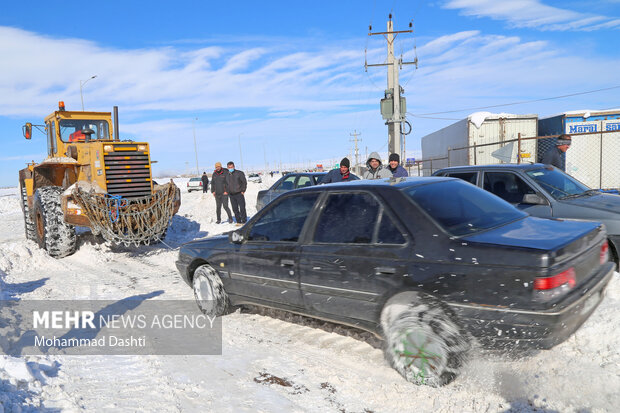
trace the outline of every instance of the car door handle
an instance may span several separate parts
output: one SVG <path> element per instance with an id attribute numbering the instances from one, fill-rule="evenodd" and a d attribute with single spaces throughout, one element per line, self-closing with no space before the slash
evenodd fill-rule
<path id="1" fill-rule="evenodd" d="M 281 266 L 294 266 L 296 261 L 287 259 L 282 259 L 281 262 Z"/>
<path id="2" fill-rule="evenodd" d="M 375 267 L 376 274 L 394 274 L 396 273 L 396 269 L 393 267 Z"/>

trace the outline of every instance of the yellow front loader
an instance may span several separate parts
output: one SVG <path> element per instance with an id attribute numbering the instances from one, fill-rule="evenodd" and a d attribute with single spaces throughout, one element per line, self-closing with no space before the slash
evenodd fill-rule
<path id="1" fill-rule="evenodd" d="M 172 181 L 164 185 L 157 185 L 152 179 L 150 152 L 148 142 L 119 141 L 117 107 L 114 108 L 114 126 L 110 112 L 65 111 L 64 102 L 60 102 L 58 110 L 46 117 L 44 125 L 25 124 L 23 128 L 24 138 L 32 138 L 33 127 L 45 133 L 47 139 L 48 157 L 40 163 L 29 163 L 26 168 L 19 171 L 21 202 L 24 214 L 26 238 L 34 240 L 52 256 L 60 258 L 74 253 L 77 246 L 75 226 L 90 227 L 94 234 L 100 234 L 105 240 L 115 244 L 134 245 L 146 244 L 159 241 L 163 238 L 173 216 L 180 208 L 180 191 Z"/>

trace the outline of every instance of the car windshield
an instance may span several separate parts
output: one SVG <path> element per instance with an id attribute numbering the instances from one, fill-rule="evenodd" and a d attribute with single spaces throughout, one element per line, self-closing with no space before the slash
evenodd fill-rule
<path id="1" fill-rule="evenodd" d="M 596 192 L 585 185 L 581 183 L 562 171 L 551 167 L 540 167 L 542 168 L 527 171 L 526 173 L 554 198 L 557 199 L 563 199 L 572 197 L 576 197 Z"/>
<path id="2" fill-rule="evenodd" d="M 506 224 L 527 216 L 525 212 L 520 211 L 504 200 L 482 189 L 460 180 L 456 179 L 407 188 L 402 191 L 449 233 L 455 236 L 460 236 L 474 233 Z"/>
<path id="3" fill-rule="evenodd" d="M 83 130 L 88 129 L 94 131 L 90 137 L 92 139 L 110 140 L 108 122 L 104 120 L 67 119 L 61 119 L 59 125 L 61 138 L 63 142 L 82 142 L 85 140 L 85 136 L 82 132 Z"/>

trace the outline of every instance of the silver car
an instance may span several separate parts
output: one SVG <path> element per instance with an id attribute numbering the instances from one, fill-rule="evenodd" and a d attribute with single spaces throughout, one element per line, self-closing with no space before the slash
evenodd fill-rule
<path id="1" fill-rule="evenodd" d="M 554 166 L 541 164 L 498 164 L 442 168 L 432 175 L 459 178 L 485 189 L 533 216 L 547 218 L 562 218 L 594 221 L 604 223 L 608 233 L 610 256 L 618 269 L 620 245 L 620 195 L 604 193 L 599 190 L 590 188 Z"/>

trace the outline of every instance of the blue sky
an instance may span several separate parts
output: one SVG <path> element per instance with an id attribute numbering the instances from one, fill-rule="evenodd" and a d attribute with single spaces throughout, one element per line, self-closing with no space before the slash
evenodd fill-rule
<path id="1" fill-rule="evenodd" d="M 369 64 L 386 60 L 385 40 L 379 36 L 368 37 L 369 23 L 375 32 L 385 30 L 388 14 L 393 12 L 395 28 L 401 30 L 413 19 L 415 34 L 398 36 L 394 50 L 408 60 L 419 57 L 419 69 L 407 66 L 400 74 L 413 131 L 407 138 L 407 153 L 418 157 L 421 137 L 469 115 L 478 107 L 559 96 L 620 85 L 620 49 L 620 0 L 562 1 L 536 0 L 491 0 L 383 1 L 379 0 L 290 2 L 281 1 L 245 2 L 152 1 L 148 4 L 131 1 L 84 2 L 66 1 L 50 6 L 49 2 L 4 3 L 0 19 L 0 135 L 4 150 L 0 153 L 0 186 L 16 185 L 18 171 L 30 160 L 42 161 L 47 150 L 41 133 L 26 142 L 20 128 L 26 122 L 39 123 L 63 100 L 69 110 L 80 110 L 80 81 L 98 75 L 84 86 L 84 101 L 86 110 L 110 111 L 119 105 L 121 137 L 150 141 L 155 175 L 195 171 L 193 129 L 195 125 L 200 170 L 211 170 L 215 161 L 242 160 L 244 169 L 263 168 L 266 160 L 272 170 L 277 163 L 326 163 L 351 153 L 350 133 L 361 132 L 361 151 L 386 151 L 387 129 L 379 114 L 379 103 L 386 85 L 385 68 L 364 68 L 365 50 Z M 619 88 L 602 92 L 491 109 L 496 112 L 535 113 L 544 116 L 570 110 L 619 108 Z M 414 115 L 461 110 L 436 116 L 435 120 Z"/>

